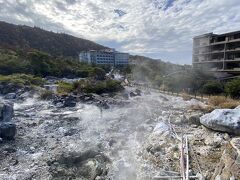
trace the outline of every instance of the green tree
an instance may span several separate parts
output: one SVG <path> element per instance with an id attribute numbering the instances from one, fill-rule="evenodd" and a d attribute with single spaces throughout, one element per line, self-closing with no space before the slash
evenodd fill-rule
<path id="1" fill-rule="evenodd" d="M 231 81 L 226 84 L 225 88 L 225 92 L 230 96 L 233 98 L 240 98 L 240 79 L 235 79 Z"/>
<path id="2" fill-rule="evenodd" d="M 97 80 L 104 80 L 105 78 L 106 73 L 104 69 L 98 67 L 94 67 L 92 71 L 90 72 L 90 76 L 96 79 Z"/>
<path id="3" fill-rule="evenodd" d="M 210 95 L 215 95 L 223 93 L 223 85 L 222 87 L 221 83 L 212 81 L 210 82 L 209 82 L 203 85 L 202 89 L 202 93 Z"/>

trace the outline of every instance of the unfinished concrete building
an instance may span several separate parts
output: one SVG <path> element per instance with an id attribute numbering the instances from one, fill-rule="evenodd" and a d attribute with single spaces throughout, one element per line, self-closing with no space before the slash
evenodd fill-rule
<path id="1" fill-rule="evenodd" d="M 203 68 L 204 70 L 211 71 L 217 73 L 228 74 L 235 75 L 240 74 L 240 31 L 235 31 L 237 32 L 233 32 L 222 34 L 216 34 L 210 33 L 194 37 L 193 40 L 193 57 L 192 59 L 193 63 L 193 67 L 198 68 Z"/>

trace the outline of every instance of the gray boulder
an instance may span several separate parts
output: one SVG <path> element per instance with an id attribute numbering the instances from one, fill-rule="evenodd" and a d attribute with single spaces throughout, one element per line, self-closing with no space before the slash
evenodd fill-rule
<path id="1" fill-rule="evenodd" d="M 186 117 L 188 121 L 188 124 L 193 124 L 199 126 L 201 125 L 200 120 L 200 114 L 196 113 L 194 114 L 187 115 L 187 117 Z"/>
<path id="2" fill-rule="evenodd" d="M 72 100 L 66 100 L 64 103 L 64 107 L 75 107 L 76 106 L 76 102 Z"/>
<path id="3" fill-rule="evenodd" d="M 130 94 L 130 97 L 132 97 L 138 96 L 138 94 L 134 92 L 130 92 L 129 96 Z"/>
<path id="4" fill-rule="evenodd" d="M 202 124 L 208 128 L 209 128 L 216 131 L 225 132 L 232 134 L 240 135 L 240 110 L 238 109 L 215 109 L 215 110 L 208 114 L 203 115 L 205 116 L 200 117 L 200 120 L 201 124 Z"/>
<path id="5" fill-rule="evenodd" d="M 16 92 L 20 89 L 23 88 L 19 85 L 13 84 L 14 83 L 4 82 L 0 82 L 0 94 L 3 94 L 4 95 L 9 93 Z"/>
<path id="6" fill-rule="evenodd" d="M 131 92 L 130 92 L 129 96 L 130 94 L 130 97 L 141 96 L 141 90 L 137 89 L 135 91 Z"/>
<path id="7" fill-rule="evenodd" d="M 13 103 L 12 103 L 5 101 L 0 101 L 0 122 L 7 122 L 11 121 L 11 120 L 13 116 L 14 111 L 13 108 Z"/>
<path id="8" fill-rule="evenodd" d="M 50 166 L 49 170 L 52 175 L 55 179 L 86 179 L 93 180 L 97 178 L 98 177 L 104 177 L 107 173 L 107 164 L 111 161 L 108 157 L 101 153 L 93 150 L 87 150 L 89 151 L 81 152 L 76 152 L 64 153 L 62 154 L 53 161 L 49 161 L 48 163 Z"/>
<path id="9" fill-rule="evenodd" d="M 17 95 L 15 94 L 17 93 L 9 93 L 5 95 L 4 98 L 7 99 L 15 99 Z"/>
<path id="10" fill-rule="evenodd" d="M 28 92 L 24 92 L 20 94 L 17 98 L 19 100 L 24 100 L 28 98 L 29 96 L 30 98 L 30 93 Z"/>
<path id="11" fill-rule="evenodd" d="M 16 133 L 16 126 L 15 124 L 10 122 L 13 116 L 14 111 L 13 108 L 13 104 L 7 101 L 0 101 L 0 138 L 4 139 L 5 140 L 9 140 L 14 139 L 14 137 Z"/>
<path id="12" fill-rule="evenodd" d="M 97 106 L 104 109 L 109 109 L 110 107 L 107 102 L 108 101 L 100 101 L 96 103 Z"/>
<path id="13" fill-rule="evenodd" d="M 135 91 L 138 96 L 141 96 L 141 90 L 137 89 Z"/>
<path id="14" fill-rule="evenodd" d="M 1 123 L 0 126 L 0 138 L 7 140 L 11 140 L 15 138 L 14 137 L 16 133 L 16 125 L 12 123 L 8 122 L 3 122 L 5 123 Z"/>
<path id="15" fill-rule="evenodd" d="M 64 98 L 64 107 L 75 107 L 77 102 L 76 97 L 71 95 L 67 96 L 62 98 Z"/>
<path id="16" fill-rule="evenodd" d="M 129 98 L 129 97 L 128 93 L 123 93 L 122 96 L 123 98 L 128 100 Z"/>

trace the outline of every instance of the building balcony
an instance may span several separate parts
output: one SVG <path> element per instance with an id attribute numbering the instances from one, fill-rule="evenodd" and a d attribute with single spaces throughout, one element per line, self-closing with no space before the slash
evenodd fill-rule
<path id="1" fill-rule="evenodd" d="M 217 51 L 204 52 L 192 54 L 195 56 L 202 55 L 215 54 L 221 54 L 225 52 L 224 50 L 219 51 L 215 50 Z"/>
<path id="2" fill-rule="evenodd" d="M 221 69 L 213 70 L 211 71 L 220 72 L 229 72 L 236 73 L 240 73 L 240 68 L 234 68 L 232 69 Z"/>
<path id="3" fill-rule="evenodd" d="M 211 45 L 215 45 L 224 44 L 228 42 L 228 41 L 224 40 L 226 41 L 213 42 L 209 44 Z"/>
<path id="4" fill-rule="evenodd" d="M 228 62 L 240 62 L 240 58 L 229 59 L 225 59 L 225 61 L 222 57 L 222 59 L 218 59 L 204 60 L 200 61 L 202 60 L 197 60 L 192 63 L 213 63 Z"/>
<path id="5" fill-rule="evenodd" d="M 227 49 L 226 52 L 238 52 L 239 51 L 240 53 L 240 48 L 236 48 L 234 49 Z"/>
<path id="6" fill-rule="evenodd" d="M 240 62 L 240 58 L 237 58 L 233 59 L 227 59 L 223 61 L 227 62 Z"/>
<path id="7" fill-rule="evenodd" d="M 226 50 L 215 50 L 207 52 L 200 52 L 198 53 L 196 52 L 192 55 L 196 56 L 201 55 L 216 54 L 221 54 L 225 52 L 240 52 L 240 48 L 236 48 L 234 49 L 229 49 L 225 51 Z"/>
<path id="8" fill-rule="evenodd" d="M 227 41 L 229 42 L 240 42 L 240 38 L 236 38 L 238 39 L 233 39 Z"/>
<path id="9" fill-rule="evenodd" d="M 225 40 L 226 41 L 213 42 L 208 45 L 209 46 L 217 45 L 229 43 L 236 42 L 240 42 L 240 37 L 239 39 Z"/>
<path id="10" fill-rule="evenodd" d="M 212 59 L 214 60 L 210 60 L 196 61 L 192 63 L 198 63 L 200 64 L 205 63 L 223 63 L 224 62 L 223 59 L 218 60 L 220 59 Z"/>

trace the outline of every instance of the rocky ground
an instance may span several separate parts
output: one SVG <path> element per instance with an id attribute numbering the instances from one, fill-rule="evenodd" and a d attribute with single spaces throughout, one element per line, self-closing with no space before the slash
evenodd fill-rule
<path id="1" fill-rule="evenodd" d="M 14 118 L 10 121 L 16 125 L 17 131 L 14 140 L 2 137 L 0 145 L 0 179 L 20 179 L 86 179 L 141 180 L 150 179 L 158 175 L 170 175 L 179 172 L 179 137 L 183 134 L 188 136 L 190 151 L 190 167 L 192 176 L 201 173 L 208 179 L 215 179 L 219 178 L 226 179 L 233 177 L 240 180 L 240 165 L 239 152 L 240 140 L 237 136 L 208 129 L 201 125 L 200 118 L 204 113 L 205 104 L 193 99 L 185 102 L 181 97 L 175 97 L 152 92 L 142 92 L 127 88 L 124 93 L 120 93 L 112 97 L 108 95 L 98 96 L 83 95 L 79 96 L 57 97 L 51 100 L 45 101 L 39 100 L 37 93 L 26 93 L 20 97 L 2 97 L 1 102 L 7 101 L 14 104 Z M 6 121 L 1 119 L 2 123 Z M 2 112 L 4 108 L 0 108 Z"/>

